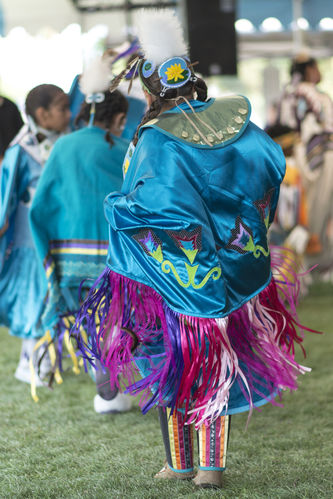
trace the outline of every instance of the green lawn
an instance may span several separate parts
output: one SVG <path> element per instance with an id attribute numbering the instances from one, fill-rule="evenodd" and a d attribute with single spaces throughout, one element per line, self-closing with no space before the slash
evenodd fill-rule
<path id="1" fill-rule="evenodd" d="M 221 491 L 199 490 L 190 482 L 156 481 L 153 476 L 163 464 L 164 456 L 156 411 L 143 417 L 137 407 L 125 415 L 99 416 L 94 413 L 92 403 L 95 390 L 90 378 L 83 374 L 77 376 L 67 372 L 63 385 L 55 387 L 53 391 L 43 388 L 38 391 L 40 401 L 37 405 L 30 397 L 29 387 L 15 380 L 13 376 L 19 355 L 20 341 L 10 337 L 4 329 L 0 329 L 0 498 L 179 498 L 205 497 L 214 498 L 332 498 L 333 420 L 333 286 L 317 285 L 299 307 L 301 320 L 309 326 L 326 331 L 324 336 L 307 334 L 305 344 L 308 354 L 305 364 L 313 368 L 313 372 L 301 378 L 298 392 L 284 395 L 285 408 L 266 407 L 253 415 L 248 430 L 245 432 L 246 414 L 233 417 L 230 439 L 228 466 Z"/>

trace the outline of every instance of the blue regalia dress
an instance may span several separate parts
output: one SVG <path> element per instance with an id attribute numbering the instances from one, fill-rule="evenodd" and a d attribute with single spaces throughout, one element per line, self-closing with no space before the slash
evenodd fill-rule
<path id="1" fill-rule="evenodd" d="M 51 337 L 62 338 L 69 326 L 67 320 L 79 308 L 79 290 L 82 280 L 86 279 L 82 289 L 89 288 L 104 267 L 108 244 L 108 230 L 103 211 L 103 200 L 110 191 L 118 190 L 122 183 L 122 165 L 128 144 L 124 139 L 112 136 L 113 146 L 105 140 L 105 130 L 93 126 L 83 128 L 60 139 L 55 146 L 46 164 L 31 207 L 30 219 L 33 236 L 43 269 L 44 285 L 44 294 L 47 298 L 41 321 L 41 333 L 49 332 Z"/>
<path id="2" fill-rule="evenodd" d="M 109 368 L 114 384 L 121 372 L 127 379 L 127 391 L 133 394 L 141 393 L 144 413 L 156 404 L 185 411 L 186 423 L 210 423 L 219 415 L 241 412 L 271 401 L 281 388 L 296 389 L 296 375 L 306 370 L 294 360 L 294 344 L 302 341 L 295 328 L 295 318 L 285 307 L 280 292 L 293 303 L 294 290 L 285 287 L 283 279 L 273 275 L 279 266 L 267 245 L 267 230 L 274 217 L 280 186 L 285 170 L 285 161 L 280 147 L 250 121 L 250 106 L 248 100 L 239 95 L 218 100 L 191 101 L 165 112 L 142 127 L 136 148 L 130 147 L 123 166 L 127 172 L 121 191 L 110 193 L 105 202 L 105 213 L 109 226 L 109 243 L 107 267 L 92 290 L 77 319 L 77 335 L 85 358 L 98 357 Z M 78 332 L 82 325 L 89 330 L 92 340 L 88 346 Z M 141 374 L 139 382 L 135 377 L 135 368 Z M 96 328 L 96 312 L 100 318 Z"/>
<path id="3" fill-rule="evenodd" d="M 44 294 L 43 287 L 43 277 L 28 222 L 28 215 L 31 204 L 42 170 L 43 161 L 41 154 L 40 146 L 27 127 L 24 127 L 12 145 L 7 151 L 1 166 L 0 201 L 0 227 L 4 227 L 8 222 L 8 228 L 0 238 L 0 322 L 10 328 L 10 333 L 24 339 L 35 338 L 39 336 L 38 323 L 43 305 Z"/>

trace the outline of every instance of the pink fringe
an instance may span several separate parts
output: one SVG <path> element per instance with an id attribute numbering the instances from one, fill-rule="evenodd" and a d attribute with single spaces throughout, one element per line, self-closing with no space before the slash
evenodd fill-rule
<path id="1" fill-rule="evenodd" d="M 296 307 L 299 285 L 297 277 L 286 258 L 281 263 L 279 254 L 273 251 L 272 260 L 273 273 L 279 273 L 262 292 L 227 317 L 219 319 L 200 318 L 183 315 L 172 311 L 153 289 L 111 271 L 107 273 L 112 298 L 109 302 L 107 312 L 97 335 L 98 349 L 102 352 L 101 361 L 110 371 L 111 384 L 119 386 L 119 374 L 126 379 L 127 393 L 142 394 L 141 402 L 144 413 L 157 404 L 185 410 L 185 423 L 210 424 L 224 411 L 228 409 L 229 394 L 233 384 L 237 381 L 252 411 L 254 393 L 274 403 L 273 396 L 282 389 L 297 389 L 297 376 L 310 370 L 295 362 L 295 344 L 299 344 L 304 352 L 302 330 L 314 331 L 299 324 L 296 313 Z M 135 357 L 144 358 L 149 365 L 149 374 L 139 381 L 135 382 Z M 164 352 L 155 363 L 149 352 L 154 343 L 163 341 Z M 133 338 L 124 328 L 134 331 L 140 344 L 132 354 Z"/>

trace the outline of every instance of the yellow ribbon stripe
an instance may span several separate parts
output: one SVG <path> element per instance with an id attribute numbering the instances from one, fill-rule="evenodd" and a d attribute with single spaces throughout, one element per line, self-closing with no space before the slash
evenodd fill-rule
<path id="1" fill-rule="evenodd" d="M 40 348 L 47 340 L 46 335 L 44 335 L 36 344 L 34 348 L 31 356 L 29 360 L 29 365 L 31 376 L 31 395 L 34 401 L 38 402 L 39 399 L 37 395 L 36 388 L 36 375 L 33 362 L 34 352 Z"/>
<path id="2" fill-rule="evenodd" d="M 63 380 L 58 367 L 55 368 L 57 360 L 56 350 L 49 329 L 43 337 L 39 339 L 34 348 L 33 353 L 29 361 L 29 364 L 31 376 L 31 395 L 34 401 L 38 402 L 39 400 L 36 389 L 36 374 L 33 361 L 33 355 L 44 343 L 48 344 L 48 349 L 51 365 L 54 370 L 54 378 L 57 384 L 61 384 Z M 66 328 L 66 331 L 64 335 L 64 339 L 65 345 L 73 363 L 73 371 L 76 375 L 80 373 L 80 367 L 83 366 L 83 358 L 79 359 L 77 357 L 70 336 L 71 325 L 75 322 L 75 318 L 71 316 L 69 317 L 63 317 L 63 322 Z M 81 326 L 80 333 L 84 342 L 88 345 L 88 337 L 85 331 Z M 99 326 L 99 318 L 96 312 L 95 322 L 96 320 L 96 326 Z"/>
<path id="3" fill-rule="evenodd" d="M 74 319 L 73 315 L 69 318 L 63 317 L 63 322 L 67 330 L 66 331 L 64 335 L 64 341 L 73 363 L 73 371 L 76 375 L 80 373 L 79 363 L 73 346 L 71 342 L 70 335 L 71 323 L 69 319 Z"/>
<path id="4" fill-rule="evenodd" d="M 31 395 L 34 401 L 38 402 L 39 400 L 36 389 L 36 374 L 33 361 L 34 354 L 44 343 L 48 343 L 48 349 L 50 357 L 52 368 L 56 365 L 56 353 L 55 349 L 49 329 L 43 337 L 39 339 L 34 348 L 30 359 L 29 360 L 29 364 L 31 376 Z M 63 381 L 58 367 L 55 372 L 55 379 L 58 384 L 61 384 Z"/>
<path id="5" fill-rule="evenodd" d="M 48 330 L 46 334 L 49 344 L 48 350 L 49 352 L 52 367 L 56 367 L 56 352 L 55 348 L 51 335 L 49 331 Z M 59 368 L 57 367 L 54 374 L 55 380 L 57 384 L 62 384 L 63 380 L 61 376 Z"/>
<path id="6" fill-rule="evenodd" d="M 79 248 L 54 248 L 49 252 L 52 254 L 77 254 L 82 255 L 80 254 L 89 255 L 98 255 L 107 256 L 108 252 L 108 249 L 104 249 L 102 248 L 98 249 L 94 248 L 89 248 L 85 249 Z"/>

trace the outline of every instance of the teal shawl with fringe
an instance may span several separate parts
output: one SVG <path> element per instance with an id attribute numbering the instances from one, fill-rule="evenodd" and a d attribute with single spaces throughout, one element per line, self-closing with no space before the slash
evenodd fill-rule
<path id="1" fill-rule="evenodd" d="M 285 170 L 285 162 L 281 148 L 250 120 L 250 107 L 246 98 L 234 96 L 216 101 L 181 103 L 178 107 L 163 113 L 141 128 L 139 140 L 135 149 L 130 147 L 125 161 L 126 176 L 121 191 L 110 193 L 105 202 L 105 212 L 109 225 L 109 243 L 107 267 L 92 289 L 77 318 L 76 332 L 84 357 L 92 362 L 98 357 L 109 370 L 112 384 L 119 384 L 119 374 L 125 375 L 128 393 L 141 393 L 144 413 L 157 404 L 184 411 L 186 423 L 209 424 L 219 415 L 245 411 L 273 400 L 280 388 L 297 389 L 297 375 L 306 371 L 294 359 L 294 343 L 301 343 L 303 338 L 297 333 L 294 301 L 297 297 L 297 278 L 290 282 L 282 270 L 284 263 L 272 257 L 267 242 L 267 230 L 274 217 L 280 186 Z M 90 334 L 89 345 L 80 334 L 82 325 Z M 136 366 L 142 377 L 138 382 L 134 375 Z M 291 311 L 287 310 L 284 300 L 291 304 Z M 101 322 L 96 324 L 96 314 Z"/>

